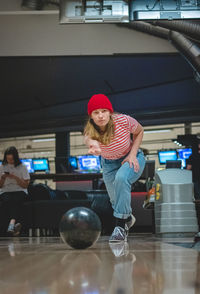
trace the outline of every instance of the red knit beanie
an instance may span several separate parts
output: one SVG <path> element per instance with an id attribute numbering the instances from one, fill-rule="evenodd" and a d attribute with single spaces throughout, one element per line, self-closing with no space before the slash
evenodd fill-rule
<path id="1" fill-rule="evenodd" d="M 88 103 L 88 113 L 90 116 L 92 112 L 97 109 L 108 109 L 112 114 L 113 112 L 113 108 L 111 103 L 107 96 L 106 96 L 103 94 L 94 94 L 90 99 Z"/>

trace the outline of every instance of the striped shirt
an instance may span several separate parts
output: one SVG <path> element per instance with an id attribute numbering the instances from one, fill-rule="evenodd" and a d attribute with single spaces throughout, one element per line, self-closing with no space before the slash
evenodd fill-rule
<path id="1" fill-rule="evenodd" d="M 109 145 L 103 145 L 103 144 L 99 142 L 99 143 L 101 150 L 101 155 L 103 158 L 110 159 L 118 159 L 124 156 L 131 150 L 132 144 L 130 134 L 134 132 L 138 126 L 138 122 L 133 118 L 127 115 L 119 114 L 113 114 L 112 116 L 115 128 L 115 133 L 114 137 Z"/>

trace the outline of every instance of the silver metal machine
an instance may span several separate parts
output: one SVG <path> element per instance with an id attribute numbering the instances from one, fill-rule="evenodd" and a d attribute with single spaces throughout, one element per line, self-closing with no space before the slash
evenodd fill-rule
<path id="1" fill-rule="evenodd" d="M 193 236 L 198 230 L 197 219 L 195 205 L 193 202 L 193 193 L 192 172 L 188 170 L 184 170 L 175 168 L 169 168 L 161 171 L 157 171 L 155 177 L 156 190 L 155 203 L 155 227 L 156 235 L 160 235 L 163 237 L 170 237 Z"/>

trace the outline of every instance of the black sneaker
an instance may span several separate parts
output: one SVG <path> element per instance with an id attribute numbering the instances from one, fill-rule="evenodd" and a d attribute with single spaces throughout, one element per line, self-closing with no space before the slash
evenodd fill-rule
<path id="1" fill-rule="evenodd" d="M 136 220 L 136 219 L 132 214 L 131 214 L 130 218 L 131 217 L 130 221 L 126 222 L 127 229 L 129 230 L 134 224 Z"/>
<path id="2" fill-rule="evenodd" d="M 17 223 L 14 227 L 14 231 L 13 236 L 19 236 L 22 225 L 19 223 Z"/>
<path id="3" fill-rule="evenodd" d="M 121 228 L 123 227 L 117 226 L 114 229 L 114 230 L 109 240 L 109 242 L 125 242 L 127 241 L 127 237 L 125 229 Z"/>
<path id="4" fill-rule="evenodd" d="M 125 224 L 125 228 L 126 236 L 128 237 L 129 230 L 134 224 L 136 220 L 136 219 L 131 213 L 131 217 L 130 215 L 131 219 L 127 222 Z"/>

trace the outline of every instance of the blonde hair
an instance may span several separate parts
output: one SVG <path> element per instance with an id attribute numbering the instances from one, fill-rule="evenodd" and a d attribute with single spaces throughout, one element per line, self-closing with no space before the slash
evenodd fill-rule
<path id="1" fill-rule="evenodd" d="M 115 129 L 113 119 L 111 115 L 110 118 L 110 119 L 107 125 L 105 131 L 102 132 L 98 126 L 94 123 L 93 119 L 89 117 L 84 129 L 84 135 L 89 136 L 90 139 L 96 140 L 104 145 L 108 145 L 110 144 L 113 137 L 114 137 Z"/>

